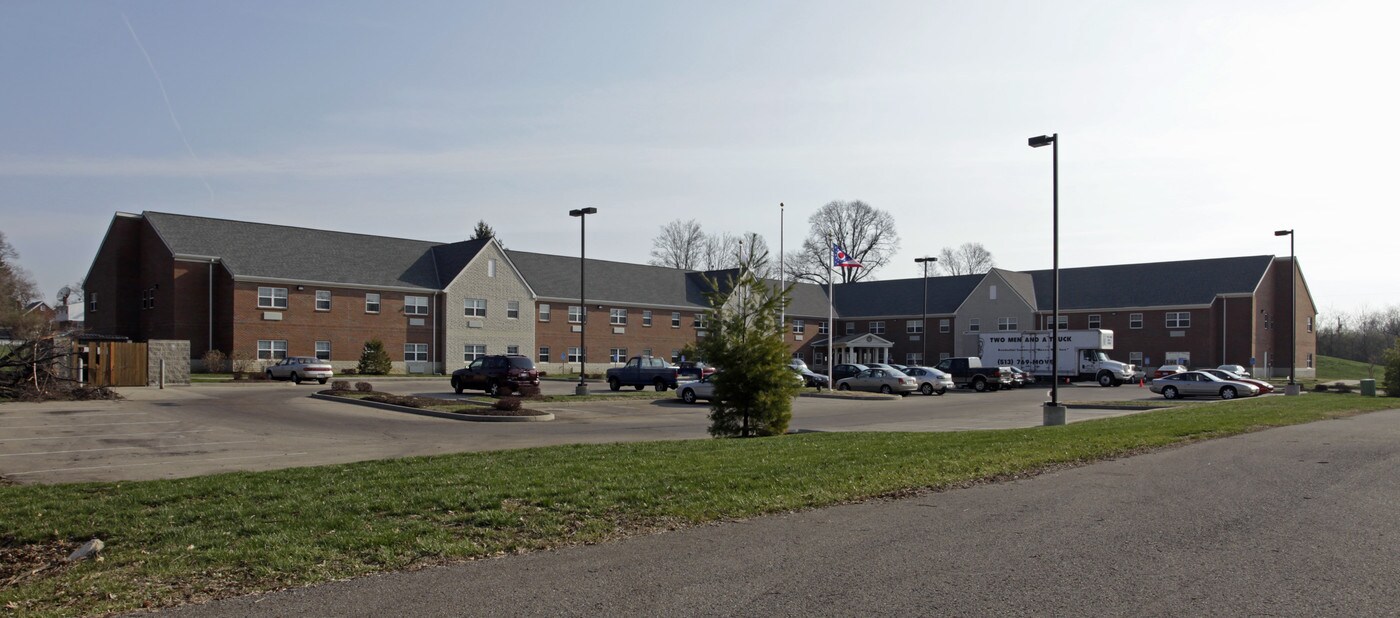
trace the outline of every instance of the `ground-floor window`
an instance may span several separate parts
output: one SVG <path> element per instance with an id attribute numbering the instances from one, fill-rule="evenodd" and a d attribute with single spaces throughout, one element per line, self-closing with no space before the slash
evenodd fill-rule
<path id="1" fill-rule="evenodd" d="M 428 344 L 424 343 L 406 343 L 404 359 L 407 362 L 426 362 L 428 359 Z"/>
<path id="2" fill-rule="evenodd" d="M 653 356 L 653 350 L 651 349 L 644 349 L 641 355 L 646 357 L 650 357 Z"/>
<path id="3" fill-rule="evenodd" d="M 1139 351 L 1140 352 L 1129 352 L 1128 357 L 1128 362 L 1134 366 L 1141 367 L 1144 363 L 1143 357 L 1143 353 Z"/>
<path id="4" fill-rule="evenodd" d="M 1165 352 L 1164 364 L 1178 364 L 1190 368 L 1190 352 Z"/>
<path id="5" fill-rule="evenodd" d="M 486 346 L 483 344 L 464 344 L 464 362 L 470 362 L 486 355 Z"/>
<path id="6" fill-rule="evenodd" d="M 506 355 L 519 355 L 519 345 L 506 345 Z"/>
<path id="7" fill-rule="evenodd" d="M 670 358 L 672 362 L 680 362 L 680 349 L 673 349 L 671 352 Z"/>
<path id="8" fill-rule="evenodd" d="M 799 361 L 804 361 L 804 356 L 803 352 L 799 350 L 792 353 L 792 359 Z"/>
<path id="9" fill-rule="evenodd" d="M 287 354 L 287 340 L 259 340 L 257 344 L 258 354 L 257 358 L 261 360 L 280 360 L 286 358 Z"/>
<path id="10" fill-rule="evenodd" d="M 911 353 L 906 353 L 906 360 L 904 364 L 914 366 L 921 366 L 923 363 L 923 357 L 922 353 Z"/>
<path id="11" fill-rule="evenodd" d="M 315 355 L 318 360 L 330 360 L 331 356 L 331 341 L 315 341 Z"/>
<path id="12" fill-rule="evenodd" d="M 940 361 L 951 357 L 950 353 L 945 352 L 941 352 L 940 354 L 939 352 L 939 359 Z"/>
<path id="13" fill-rule="evenodd" d="M 625 362 L 628 357 L 626 348 L 611 348 L 609 354 L 609 360 L 613 363 L 618 363 Z"/>
<path id="14" fill-rule="evenodd" d="M 582 357 L 581 352 L 579 347 L 569 347 L 567 350 L 566 362 L 573 363 L 581 362 Z"/>
<path id="15" fill-rule="evenodd" d="M 537 358 L 538 362 L 550 362 L 550 348 L 547 346 L 540 346 L 538 352 L 538 356 Z"/>
<path id="16" fill-rule="evenodd" d="M 1306 356 L 1306 368 L 1313 368 L 1314 359 L 1312 353 L 1308 353 Z"/>

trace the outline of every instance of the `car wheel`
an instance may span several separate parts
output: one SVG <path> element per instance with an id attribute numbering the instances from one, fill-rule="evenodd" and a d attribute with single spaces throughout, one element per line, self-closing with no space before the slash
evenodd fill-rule
<path id="1" fill-rule="evenodd" d="M 1220 397 L 1226 400 L 1233 399 L 1237 396 L 1237 392 L 1234 387 L 1226 386 L 1221 389 L 1220 393 Z"/>
<path id="2" fill-rule="evenodd" d="M 487 396 L 494 397 L 498 396 L 500 388 L 498 384 L 493 381 L 489 381 L 486 386 L 485 392 Z"/>
<path id="3" fill-rule="evenodd" d="M 850 388 L 849 384 L 843 383 L 842 383 L 838 385 L 838 390 L 844 391 L 848 391 L 851 389 Z"/>
<path id="4" fill-rule="evenodd" d="M 456 376 L 451 379 L 451 385 L 454 392 L 459 395 L 462 394 L 464 389 Z"/>
<path id="5" fill-rule="evenodd" d="M 1163 388 L 1162 393 L 1165 399 L 1177 399 L 1179 395 L 1177 389 L 1174 387 L 1168 386 Z"/>
<path id="6" fill-rule="evenodd" d="M 608 379 L 608 384 L 611 391 L 619 391 L 621 386 L 620 380 L 616 377 Z"/>
<path id="7" fill-rule="evenodd" d="M 972 386 L 974 391 L 979 392 L 984 392 L 988 390 L 988 384 L 986 380 L 980 377 L 974 379 Z"/>
<path id="8" fill-rule="evenodd" d="M 318 378 L 318 383 L 322 385 L 326 384 L 328 380 L 328 378 Z"/>
<path id="9" fill-rule="evenodd" d="M 898 393 L 898 395 L 903 398 L 904 397 L 906 397 L 911 393 L 907 392 L 902 392 Z"/>
<path id="10" fill-rule="evenodd" d="M 271 381 L 276 379 L 273 373 L 270 370 L 265 372 L 266 378 L 267 380 Z"/>
<path id="11" fill-rule="evenodd" d="M 633 385 L 634 390 L 639 391 L 641 391 L 644 387 L 644 385 Z"/>
<path id="12" fill-rule="evenodd" d="M 892 388 L 888 385 L 882 385 L 880 388 L 880 392 L 884 394 L 892 394 L 893 392 Z"/>
<path id="13" fill-rule="evenodd" d="M 941 388 L 935 392 L 936 395 L 940 396 L 944 395 L 947 391 L 948 390 L 946 387 L 942 388 Z"/>
<path id="14" fill-rule="evenodd" d="M 654 384 L 655 391 L 660 392 L 665 392 L 668 387 L 664 380 L 657 379 Z"/>
<path id="15" fill-rule="evenodd" d="M 1121 387 L 1123 383 L 1123 381 L 1119 379 L 1114 379 L 1112 383 L 1113 388 L 1114 387 Z"/>
<path id="16" fill-rule="evenodd" d="M 931 383 L 925 383 L 921 385 L 920 390 L 921 393 L 926 396 L 930 396 L 935 392 Z"/>
<path id="17" fill-rule="evenodd" d="M 1108 387 L 1112 386 L 1114 381 L 1110 373 L 1104 372 L 1099 374 L 1097 381 L 1101 387 Z"/>
<path id="18" fill-rule="evenodd" d="M 291 381 L 295 384 L 300 384 L 302 380 L 299 374 L 295 372 L 291 373 Z"/>
<path id="19" fill-rule="evenodd" d="M 693 390 L 694 389 L 687 388 L 682 391 L 681 396 L 682 399 L 685 403 L 692 404 L 696 403 L 697 399 Z"/>

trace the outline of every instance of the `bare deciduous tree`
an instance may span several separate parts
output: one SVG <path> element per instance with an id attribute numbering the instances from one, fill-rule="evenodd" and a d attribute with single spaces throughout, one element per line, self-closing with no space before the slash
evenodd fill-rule
<path id="1" fill-rule="evenodd" d="M 871 279 L 876 272 L 887 263 L 898 249 L 899 239 L 892 216 L 861 201 L 832 201 L 825 205 L 809 218 L 809 233 L 800 250 L 787 254 L 785 262 L 789 277 L 795 280 L 826 284 L 834 271 L 837 282 L 845 283 Z M 858 262 L 862 264 L 862 268 L 831 268 L 833 242 Z"/>
<path id="2" fill-rule="evenodd" d="M 985 273 L 995 266 L 995 262 L 991 253 L 980 243 L 968 242 L 956 248 L 946 247 L 941 250 L 937 266 L 947 275 L 960 275 Z"/>
<path id="3" fill-rule="evenodd" d="M 649 264 L 687 270 L 695 270 L 704 268 L 704 261 L 708 247 L 708 239 L 698 222 L 694 220 L 682 221 L 678 219 L 662 226 L 660 234 L 654 239 Z"/>
<path id="4" fill-rule="evenodd" d="M 36 312 L 26 313 L 25 308 L 30 302 L 40 299 L 36 285 L 30 276 L 18 263 L 18 252 L 10 245 L 2 232 L 0 232 L 0 330 L 8 331 L 11 335 L 22 338 L 38 334 L 47 324 L 47 319 Z"/>

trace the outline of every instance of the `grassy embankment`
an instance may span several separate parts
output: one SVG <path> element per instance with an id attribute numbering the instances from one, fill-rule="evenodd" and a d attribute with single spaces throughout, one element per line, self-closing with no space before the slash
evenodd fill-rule
<path id="1" fill-rule="evenodd" d="M 168 605 L 438 563 L 612 539 L 630 533 L 957 486 L 1266 428 L 1340 417 L 1394 406 L 1396 401 L 1350 395 L 1318 394 L 1294 398 L 1274 397 L 1194 405 L 1050 428 L 946 433 L 824 433 L 744 440 L 705 440 L 569 446 L 412 458 L 252 473 L 233 473 L 172 480 L 44 486 L 0 486 L 1 551 L 11 562 L 41 550 L 55 556 L 94 536 L 107 542 L 103 558 L 28 574 L 31 567 L 0 570 L 0 605 L 19 615 L 78 615 Z"/>

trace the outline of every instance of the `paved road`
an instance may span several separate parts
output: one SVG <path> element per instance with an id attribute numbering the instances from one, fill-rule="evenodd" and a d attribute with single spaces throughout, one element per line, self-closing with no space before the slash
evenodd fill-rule
<path id="1" fill-rule="evenodd" d="M 0 474 L 22 483 L 128 480 L 180 477 L 235 470 L 259 470 L 455 452 L 493 450 L 560 444 L 707 438 L 707 407 L 673 400 L 635 402 L 551 403 L 539 406 L 556 414 L 556 421 L 533 423 L 483 423 L 418 416 L 308 398 L 320 386 L 281 383 L 207 385 L 163 389 L 122 389 L 127 401 L 0 405 Z M 795 406 L 793 428 L 820 431 L 941 431 L 1032 426 L 1040 423 L 1043 388 L 995 393 L 954 392 L 940 397 L 911 396 L 897 401 L 863 401 L 799 398 Z M 455 398 L 443 380 L 375 380 L 376 388 L 390 392 Z M 1154 396 L 1144 389 L 1088 386 L 1062 390 L 1063 400 L 1104 400 Z M 1071 411 L 1071 421 L 1124 413 L 1122 411 Z M 573 384 L 548 382 L 548 389 L 572 393 Z"/>
<path id="2" fill-rule="evenodd" d="M 1272 430 L 1054 473 L 1024 481 L 745 521 L 635 538 L 612 543 L 369 578 L 179 609 L 179 616 L 321 616 L 606 615 L 805 616 L 809 615 L 1176 616 L 1220 615 L 1375 616 L 1400 613 L 1400 411 Z"/>

